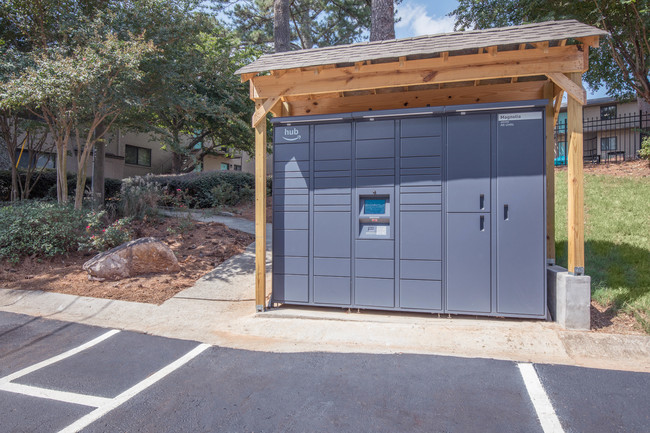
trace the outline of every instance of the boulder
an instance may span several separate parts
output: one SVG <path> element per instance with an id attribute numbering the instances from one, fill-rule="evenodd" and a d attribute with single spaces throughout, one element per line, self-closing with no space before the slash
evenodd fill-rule
<path id="1" fill-rule="evenodd" d="M 164 243 L 152 237 L 147 237 L 134 240 L 97 255 L 85 263 L 82 268 L 89 273 L 89 279 L 102 281 L 107 280 L 117 280 L 143 274 L 162 273 L 174 273 L 180 271 L 180 266 L 176 257 L 170 248 Z"/>

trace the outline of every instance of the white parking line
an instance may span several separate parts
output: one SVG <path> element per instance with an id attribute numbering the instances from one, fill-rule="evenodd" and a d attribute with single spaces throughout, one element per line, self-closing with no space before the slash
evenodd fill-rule
<path id="1" fill-rule="evenodd" d="M 119 330 L 111 330 L 92 340 L 68 351 L 18 371 L 2 378 L 0 378 L 0 385 L 3 385 L 16 379 L 57 362 L 72 356 L 100 343 L 101 342 L 120 332 Z"/>
<path id="2" fill-rule="evenodd" d="M 542 428 L 545 433 L 563 433 L 564 431 L 549 399 L 532 364 L 528 363 L 520 363 L 518 366 L 531 400 L 534 406 Z"/>
<path id="3" fill-rule="evenodd" d="M 208 344 L 200 344 L 185 355 L 145 379 L 107 402 L 62 430 L 58 433 L 69 433 L 78 432 L 100 418 L 121 405 L 133 397 L 184 365 L 211 346 Z"/>
<path id="4" fill-rule="evenodd" d="M 62 391 L 48 389 L 13 383 L 2 383 L 0 386 L 0 391 L 6 391 L 34 397 L 49 399 L 69 403 L 93 407 L 99 407 L 108 403 L 111 399 L 107 398 L 94 396 Z"/>

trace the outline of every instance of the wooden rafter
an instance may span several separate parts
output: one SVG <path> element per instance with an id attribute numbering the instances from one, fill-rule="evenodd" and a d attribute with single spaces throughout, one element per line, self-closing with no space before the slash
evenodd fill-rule
<path id="1" fill-rule="evenodd" d="M 500 52 L 498 56 L 493 56 L 489 53 L 449 57 L 446 61 L 442 58 L 435 58 L 409 61 L 397 72 L 395 63 L 382 63 L 360 66 L 357 72 L 354 67 L 325 69 L 315 78 L 313 73 L 297 72 L 290 72 L 279 78 L 271 76 L 258 76 L 251 79 L 251 98 L 257 100 L 282 95 L 295 95 L 325 93 L 339 91 L 351 91 L 449 82 L 481 80 L 518 76 L 532 76 L 546 73 L 583 71 L 586 67 L 584 54 L 574 45 L 550 48 L 548 53 L 540 54 L 538 50 L 524 50 Z"/>

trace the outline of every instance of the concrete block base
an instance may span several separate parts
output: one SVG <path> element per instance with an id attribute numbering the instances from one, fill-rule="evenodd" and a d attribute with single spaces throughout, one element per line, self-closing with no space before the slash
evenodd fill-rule
<path id="1" fill-rule="evenodd" d="M 548 308 L 554 320 L 566 329 L 585 330 L 590 330 L 590 303 L 591 299 L 590 284 L 591 280 L 589 276 L 578 276 L 570 274 L 567 270 L 559 266 L 553 265 L 547 267 L 548 301 Z"/>

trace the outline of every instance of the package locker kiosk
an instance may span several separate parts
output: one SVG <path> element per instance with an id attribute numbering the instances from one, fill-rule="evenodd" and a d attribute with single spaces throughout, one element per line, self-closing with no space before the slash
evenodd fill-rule
<path id="1" fill-rule="evenodd" d="M 524 102 L 353 113 L 320 116 L 274 118 L 273 221 L 273 303 L 537 318 L 546 318 L 545 185 L 544 111 L 547 100 Z"/>

